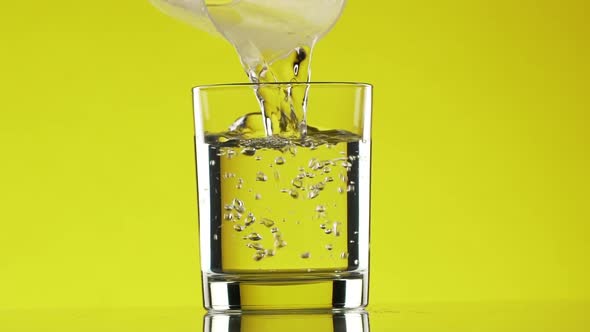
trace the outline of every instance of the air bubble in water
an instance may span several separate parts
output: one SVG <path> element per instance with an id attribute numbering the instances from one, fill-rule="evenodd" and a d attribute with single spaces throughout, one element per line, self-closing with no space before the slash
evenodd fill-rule
<path id="1" fill-rule="evenodd" d="M 349 255 L 347 252 L 343 252 L 340 254 L 340 258 L 342 259 L 346 259 L 350 256 Z"/>
<path id="2" fill-rule="evenodd" d="M 324 182 L 332 182 L 334 181 L 333 177 L 329 176 L 327 176 L 326 178 L 325 176 Z"/>
<path id="3" fill-rule="evenodd" d="M 322 190 L 325 188 L 325 183 L 320 181 L 321 182 L 318 182 L 315 186 L 315 188 L 321 191 Z"/>
<path id="4" fill-rule="evenodd" d="M 242 213 L 246 210 L 245 209 L 243 201 L 240 200 L 236 198 L 237 199 L 234 199 L 232 203 L 234 207 L 234 208 L 237 212 Z"/>
<path id="5" fill-rule="evenodd" d="M 320 191 L 318 189 L 315 189 L 311 190 L 308 194 L 308 198 L 313 199 L 317 197 L 319 195 Z"/>
<path id="6" fill-rule="evenodd" d="M 252 156 L 256 154 L 256 149 L 252 147 L 247 147 L 243 149 L 242 149 L 241 153 L 244 155 L 248 156 Z"/>
<path id="7" fill-rule="evenodd" d="M 295 199 L 297 199 L 299 196 L 299 192 L 297 190 L 293 190 L 293 189 L 289 191 L 290 196 Z"/>
<path id="8" fill-rule="evenodd" d="M 264 248 L 261 244 L 257 243 L 249 243 L 246 245 L 249 249 L 250 248 L 257 250 L 264 250 Z"/>
<path id="9" fill-rule="evenodd" d="M 325 230 L 324 228 L 324 233 L 327 234 L 331 234 L 332 233 L 332 229 L 328 228 L 326 228 Z"/>
<path id="10" fill-rule="evenodd" d="M 267 249 L 265 250 L 265 254 L 267 257 L 271 257 L 275 256 L 276 253 L 275 250 L 271 249 Z"/>
<path id="11" fill-rule="evenodd" d="M 234 215 L 230 213 L 228 214 L 224 214 L 224 220 L 232 221 L 234 219 Z"/>
<path id="12" fill-rule="evenodd" d="M 280 230 L 279 229 L 278 227 L 273 227 L 270 229 L 271 233 L 275 234 L 276 233 Z"/>
<path id="13" fill-rule="evenodd" d="M 291 181 L 292 185 L 297 188 L 301 188 L 303 185 L 302 181 L 300 180 L 302 179 L 295 179 Z"/>
<path id="14" fill-rule="evenodd" d="M 217 241 L 218 239 L 218 235 L 216 234 L 213 235 L 213 240 Z"/>
<path id="15" fill-rule="evenodd" d="M 224 204 L 224 208 L 226 211 L 230 211 L 233 210 L 234 206 L 230 204 L 226 204 L 225 206 Z"/>
<path id="16" fill-rule="evenodd" d="M 261 250 L 262 251 L 258 251 L 253 255 L 253 259 L 256 261 L 259 261 L 263 259 L 265 256 L 265 252 Z"/>
<path id="17" fill-rule="evenodd" d="M 333 225 L 333 232 L 335 236 L 340 236 L 340 232 L 339 227 L 341 223 L 337 222 L 334 222 Z"/>
<path id="18" fill-rule="evenodd" d="M 211 160 L 210 162 L 210 166 L 214 166 L 215 164 L 215 160 Z"/>
<path id="19" fill-rule="evenodd" d="M 316 209 L 316 212 L 322 213 L 326 211 L 326 207 L 323 205 L 317 205 L 315 211 Z"/>
<path id="20" fill-rule="evenodd" d="M 257 156 L 256 155 L 255 160 L 258 161 L 262 160 L 262 157 L 261 156 Z"/>
<path id="21" fill-rule="evenodd" d="M 273 220 L 266 218 L 262 218 L 260 223 L 269 228 L 273 226 L 274 226 L 275 222 Z"/>
<path id="22" fill-rule="evenodd" d="M 329 251 L 333 250 L 333 245 L 331 244 L 326 244 L 325 248 Z"/>
<path id="23" fill-rule="evenodd" d="M 323 168 L 323 172 L 325 173 L 329 173 L 331 172 L 331 168 L 327 166 Z"/>
<path id="24" fill-rule="evenodd" d="M 236 224 L 233 227 L 235 231 L 240 232 L 244 230 L 244 227 L 240 225 Z"/>
<path id="25" fill-rule="evenodd" d="M 260 234 L 256 233 L 252 233 L 243 238 L 246 239 L 254 241 L 258 241 L 262 240 L 262 236 Z"/>
<path id="26" fill-rule="evenodd" d="M 268 178 L 263 172 L 259 171 L 260 172 L 257 172 L 256 176 L 256 180 L 259 181 L 260 181 L 264 182 L 268 180 Z"/>
<path id="27" fill-rule="evenodd" d="M 228 159 L 232 159 L 234 157 L 235 153 L 235 151 L 231 149 L 230 148 L 227 152 L 227 157 Z"/>
<path id="28" fill-rule="evenodd" d="M 275 159 L 275 164 L 279 165 L 283 165 L 285 162 L 285 158 L 280 156 L 276 158 Z"/>
<path id="29" fill-rule="evenodd" d="M 255 198 L 256 200 L 260 200 L 262 196 L 260 195 L 262 194 L 257 193 L 256 195 L 255 193 Z"/>
<path id="30" fill-rule="evenodd" d="M 352 163 L 351 163 L 347 161 L 343 161 L 341 164 L 341 166 L 346 168 L 348 169 L 352 167 Z"/>
<path id="31" fill-rule="evenodd" d="M 305 252 L 301 254 L 301 258 L 303 259 L 307 259 L 311 257 L 311 254 L 309 252 Z"/>
<path id="32" fill-rule="evenodd" d="M 316 165 L 318 162 L 316 158 L 311 158 L 313 159 L 310 159 L 308 163 L 308 167 L 313 169 L 314 165 Z"/>
<path id="33" fill-rule="evenodd" d="M 358 265 L 359 262 L 358 259 L 355 259 L 354 261 L 354 265 Z"/>
<path id="34" fill-rule="evenodd" d="M 256 219 L 253 213 L 250 212 L 247 216 L 245 222 L 245 226 L 250 226 L 252 224 L 256 221 Z"/>
<path id="35" fill-rule="evenodd" d="M 345 183 L 349 182 L 348 181 L 348 177 L 345 175 L 341 173 L 340 174 L 339 176 L 341 181 Z"/>
<path id="36" fill-rule="evenodd" d="M 277 248 L 282 248 L 287 246 L 287 242 L 283 240 L 278 240 L 274 242 L 274 246 Z"/>
<path id="37" fill-rule="evenodd" d="M 322 229 L 326 229 L 327 227 L 327 225 L 323 223 L 318 226 Z"/>

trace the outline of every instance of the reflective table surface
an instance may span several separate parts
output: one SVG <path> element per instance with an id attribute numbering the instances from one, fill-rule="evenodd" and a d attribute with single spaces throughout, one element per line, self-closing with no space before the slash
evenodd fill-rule
<path id="1" fill-rule="evenodd" d="M 4 310 L 0 312 L 0 331 L 13 332 L 41 332 L 45 331 L 74 332 L 91 332 L 96 331 L 107 332 L 201 332 L 235 331 L 277 332 L 302 331 L 309 332 L 372 331 L 429 332 L 498 331 L 509 332 L 546 331 L 555 332 L 590 331 L 590 302 L 539 302 L 537 303 L 441 303 L 395 304 L 385 307 L 370 307 L 365 311 L 355 311 L 336 313 L 300 313 L 234 314 L 229 315 L 215 314 L 207 314 L 203 309 L 186 307 L 106 308 Z"/>

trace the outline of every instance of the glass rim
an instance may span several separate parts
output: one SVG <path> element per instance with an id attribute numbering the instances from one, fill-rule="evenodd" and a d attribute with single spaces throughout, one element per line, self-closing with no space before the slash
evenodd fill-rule
<path id="1" fill-rule="evenodd" d="M 363 82 L 333 81 L 319 81 L 317 82 L 273 82 L 253 83 L 249 82 L 245 83 L 229 83 L 207 84 L 194 86 L 191 90 L 195 91 L 222 88 L 252 87 L 261 86 L 279 86 L 283 85 L 302 86 L 338 86 L 357 87 L 372 88 L 373 86 L 372 84 Z"/>

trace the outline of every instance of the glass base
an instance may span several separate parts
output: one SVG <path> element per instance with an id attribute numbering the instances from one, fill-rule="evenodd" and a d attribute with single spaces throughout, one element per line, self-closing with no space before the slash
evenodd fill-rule
<path id="1" fill-rule="evenodd" d="M 231 275 L 223 274 L 209 275 L 203 274 L 203 283 L 204 305 L 206 309 L 216 312 L 241 311 L 271 311 L 276 310 L 315 311 L 365 308 L 368 303 L 368 272 L 348 272 L 346 273 L 314 273 L 294 274 L 250 275 Z"/>

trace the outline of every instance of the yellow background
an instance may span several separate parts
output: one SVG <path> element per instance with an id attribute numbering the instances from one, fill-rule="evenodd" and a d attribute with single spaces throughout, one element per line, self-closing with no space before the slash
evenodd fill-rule
<path id="1" fill-rule="evenodd" d="M 590 33 L 587 1 L 350 1 L 338 26 L 316 47 L 313 80 L 365 81 L 375 84 L 371 301 L 374 306 L 390 302 L 444 301 L 578 300 L 590 298 L 589 240 L 590 204 Z M 231 45 L 158 13 L 146 0 L 54 1 L 4 1 L 0 7 L 0 308 L 201 305 L 190 87 L 200 84 L 246 81 Z"/>

